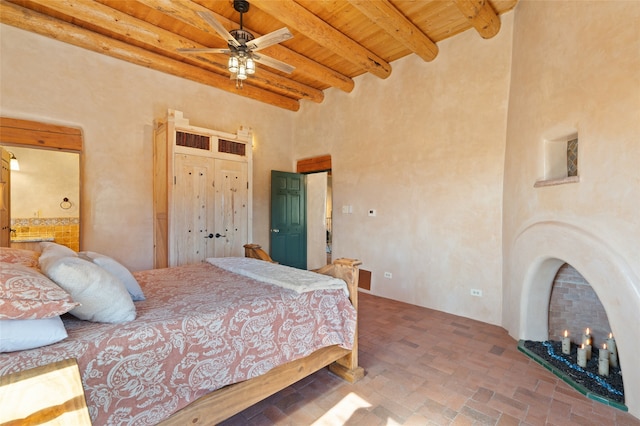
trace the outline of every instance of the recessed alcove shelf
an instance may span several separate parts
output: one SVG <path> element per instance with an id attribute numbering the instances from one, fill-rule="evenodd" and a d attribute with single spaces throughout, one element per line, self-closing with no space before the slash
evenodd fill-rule
<path id="1" fill-rule="evenodd" d="M 552 186 L 565 184 L 572 183 L 576 183 L 580 182 L 579 176 L 570 176 L 562 178 L 545 180 L 536 181 L 534 185 L 535 188 L 540 187 Z"/>
<path id="2" fill-rule="evenodd" d="M 544 179 L 537 181 L 533 187 L 539 187 L 552 186 L 579 182 L 578 169 L 578 137 L 576 132 L 569 135 L 550 140 L 544 140 Z"/>

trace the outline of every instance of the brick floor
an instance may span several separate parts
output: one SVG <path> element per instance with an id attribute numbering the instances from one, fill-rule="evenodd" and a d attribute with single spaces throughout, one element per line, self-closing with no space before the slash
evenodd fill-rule
<path id="1" fill-rule="evenodd" d="M 223 422 L 224 426 L 300 425 L 329 426 L 340 425 L 385 426 L 408 425 L 475 425 L 522 426 L 609 425 L 640 426 L 640 421 L 629 414 L 585 397 L 517 350 L 517 343 L 500 327 L 408 304 L 360 293 L 360 364 L 366 369 L 367 375 L 355 385 L 347 383 L 323 369 Z"/>

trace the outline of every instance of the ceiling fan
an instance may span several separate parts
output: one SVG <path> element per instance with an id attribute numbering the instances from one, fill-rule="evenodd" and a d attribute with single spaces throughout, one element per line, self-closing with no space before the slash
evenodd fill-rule
<path id="1" fill-rule="evenodd" d="M 240 13 L 240 28 L 229 31 L 208 11 L 198 11 L 197 14 L 205 20 L 228 44 L 228 48 L 189 48 L 177 49 L 182 53 L 220 53 L 229 55 L 228 68 L 231 74 L 231 78 L 236 80 L 236 88 L 242 88 L 242 83 L 247 77 L 255 72 L 257 62 L 286 73 L 291 73 L 295 68 L 288 64 L 268 56 L 256 53 L 265 48 L 294 37 L 286 27 L 256 38 L 249 32 L 243 29 L 243 14 L 247 12 L 250 6 L 248 0 L 234 0 L 233 4 L 236 11 Z"/>

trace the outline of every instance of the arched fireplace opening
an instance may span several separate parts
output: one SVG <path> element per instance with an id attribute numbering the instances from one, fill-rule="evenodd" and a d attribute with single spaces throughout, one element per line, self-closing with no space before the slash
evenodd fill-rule
<path id="1" fill-rule="evenodd" d="M 506 248 L 508 254 L 505 262 L 504 315 L 505 326 L 513 337 L 520 341 L 545 341 L 550 338 L 549 321 L 549 311 L 553 282 L 558 272 L 565 263 L 572 265 L 588 282 L 604 307 L 617 345 L 619 362 L 624 370 L 624 403 L 633 416 L 640 417 L 640 366 L 633 362 L 640 351 L 640 340 L 637 333 L 637 320 L 640 309 L 640 277 L 627 261 L 627 253 L 620 253 L 613 240 L 609 241 L 591 230 L 570 223 L 558 221 L 541 221 L 528 224 L 518 231 L 515 238 Z"/>
<path id="2" fill-rule="evenodd" d="M 556 260 L 555 264 L 560 266 L 552 280 L 548 305 L 548 338 L 543 341 L 523 340 L 519 341 L 519 349 L 574 388 L 588 397 L 626 411 L 623 380 L 615 340 L 611 334 L 607 314 L 597 295 L 588 282 L 577 270 L 567 263 Z"/>
<path id="3" fill-rule="evenodd" d="M 545 342 L 531 341 L 520 341 L 520 350 L 553 372 L 569 384 L 586 395 L 600 401 L 624 410 L 624 389 L 617 349 L 605 309 L 589 282 L 571 264 L 563 263 L 552 281 L 548 312 L 548 338 Z M 584 356 L 581 363 L 580 356 L 581 350 Z"/>

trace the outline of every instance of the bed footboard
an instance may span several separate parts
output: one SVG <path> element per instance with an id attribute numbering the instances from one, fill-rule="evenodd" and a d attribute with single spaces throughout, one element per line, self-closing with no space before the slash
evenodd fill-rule
<path id="1" fill-rule="evenodd" d="M 356 324 L 353 350 L 348 350 L 335 345 L 321 349 L 304 358 L 276 367 L 263 375 L 246 381 L 227 386 L 202 397 L 161 423 L 163 426 L 188 424 L 195 425 L 213 425 L 230 417 L 322 368 L 328 366 L 330 371 L 348 382 L 353 383 L 365 376 L 364 369 L 358 365 L 358 333 Z M 358 309 L 358 292 L 359 260 L 342 258 L 314 271 L 342 279 L 347 283 L 351 301 L 356 310 Z M 245 244 L 245 256 L 275 263 L 259 244 Z"/>
<path id="2" fill-rule="evenodd" d="M 357 311 L 358 309 L 358 290 L 359 266 L 362 262 L 358 260 L 345 258 L 338 258 L 333 263 L 314 270 L 314 272 L 332 276 L 344 280 L 347 284 L 351 302 Z M 364 369 L 358 366 L 358 350 L 357 325 L 356 328 L 356 335 L 354 339 L 354 349 L 347 355 L 333 363 L 329 367 L 330 371 L 347 381 L 353 383 L 364 377 Z M 276 263 L 261 247 L 259 244 L 245 244 L 245 257 L 254 258 Z"/>
<path id="3" fill-rule="evenodd" d="M 333 263 L 313 271 L 342 279 L 347 283 L 351 302 L 355 309 L 358 310 L 358 290 L 359 266 L 362 262 L 356 259 L 340 258 L 333 261 Z M 363 378 L 365 373 L 363 368 L 358 365 L 358 326 L 356 323 L 356 330 L 354 338 L 354 348 L 348 354 L 329 365 L 330 371 L 348 382 L 353 383 Z"/>

